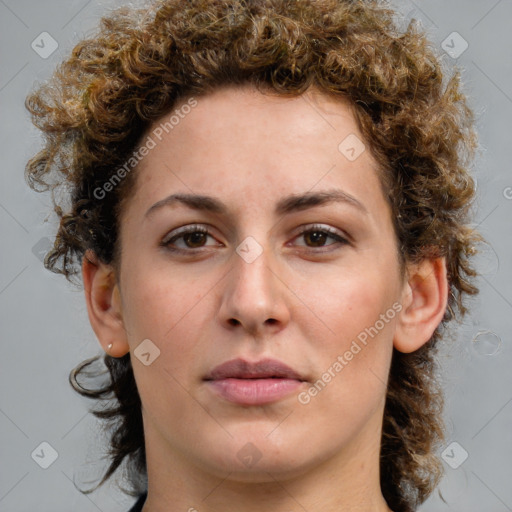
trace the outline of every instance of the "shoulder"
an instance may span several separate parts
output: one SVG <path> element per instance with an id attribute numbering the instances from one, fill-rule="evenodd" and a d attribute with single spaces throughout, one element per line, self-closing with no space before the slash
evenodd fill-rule
<path id="1" fill-rule="evenodd" d="M 143 493 L 145 494 L 140 495 L 135 503 L 132 507 L 128 512 L 141 512 L 147 496 L 147 493 Z"/>

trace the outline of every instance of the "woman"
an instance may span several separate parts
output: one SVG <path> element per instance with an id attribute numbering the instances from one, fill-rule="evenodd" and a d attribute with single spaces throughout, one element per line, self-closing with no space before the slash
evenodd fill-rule
<path id="1" fill-rule="evenodd" d="M 442 473 L 436 451 L 443 441 L 442 395 L 435 381 L 433 357 L 443 329 L 457 313 L 464 314 L 463 296 L 476 293 L 470 259 L 479 236 L 467 224 L 475 184 L 466 171 L 476 145 L 471 116 L 457 74 L 447 78 L 434 51 L 413 24 L 402 34 L 394 24 L 393 13 L 377 1 L 286 0 L 166 0 L 144 10 L 122 9 L 104 18 L 98 34 L 78 44 L 51 81 L 30 95 L 26 104 L 46 138 L 46 147 L 27 164 L 27 176 L 33 188 L 63 186 L 70 191 L 69 206 L 55 205 L 61 220 L 54 246 L 44 264 L 70 279 L 81 270 L 90 322 L 104 351 L 110 379 L 105 385 L 85 384 L 83 374 L 98 358 L 85 361 L 70 374 L 76 391 L 98 400 L 113 399 L 97 414 L 111 425 L 110 466 L 100 485 L 125 463 L 134 495 L 141 494 L 132 511 L 325 510 L 412 511 L 432 493 Z"/>

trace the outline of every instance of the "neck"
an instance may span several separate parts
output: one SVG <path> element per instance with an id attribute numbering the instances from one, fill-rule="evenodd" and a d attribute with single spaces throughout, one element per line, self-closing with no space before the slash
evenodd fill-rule
<path id="1" fill-rule="evenodd" d="M 161 450 L 162 441 L 150 426 L 146 429 L 146 452 L 148 476 L 148 497 L 142 512 L 211 512 L 221 510 L 225 512 L 259 512 L 266 509 L 275 512 L 288 512 L 292 510 L 306 510 L 310 512 L 392 512 L 381 494 L 379 471 L 380 437 L 375 435 L 375 428 L 380 429 L 380 422 L 368 424 L 369 430 L 361 433 L 348 450 L 344 449 L 330 458 L 293 474 L 276 471 L 264 471 L 252 479 L 243 481 L 235 479 L 232 473 L 215 474 L 190 461 L 184 454 L 171 450 Z"/>

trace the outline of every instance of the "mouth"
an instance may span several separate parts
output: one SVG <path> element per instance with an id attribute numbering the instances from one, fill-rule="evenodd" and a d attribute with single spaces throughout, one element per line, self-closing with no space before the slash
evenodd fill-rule
<path id="1" fill-rule="evenodd" d="M 278 360 L 266 359 L 252 363 L 239 358 L 228 361 L 214 368 L 204 379 L 208 386 L 217 394 L 226 400 L 241 405 L 263 405 L 281 400 L 300 388 L 306 380 L 296 371 Z"/>

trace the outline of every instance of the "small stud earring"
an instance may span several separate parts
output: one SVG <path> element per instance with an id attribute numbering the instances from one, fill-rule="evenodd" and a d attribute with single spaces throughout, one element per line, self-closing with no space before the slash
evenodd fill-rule
<path id="1" fill-rule="evenodd" d="M 109 353 L 111 349 L 112 349 L 113 345 L 111 342 L 109 345 L 108 343 L 107 350 Z"/>

